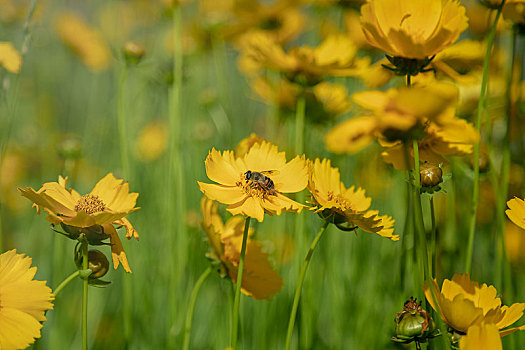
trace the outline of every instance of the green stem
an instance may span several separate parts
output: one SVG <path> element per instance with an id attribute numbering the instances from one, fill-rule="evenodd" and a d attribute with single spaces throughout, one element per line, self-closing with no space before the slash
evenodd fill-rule
<path id="1" fill-rule="evenodd" d="M 83 292 L 82 297 L 82 326 L 81 324 L 82 332 L 82 349 L 87 350 L 87 322 L 88 290 L 88 276 L 82 282 L 82 287 Z M 88 265 L 88 244 L 85 239 L 81 244 L 82 256 L 82 260 L 83 270 L 87 270 L 89 266 Z"/>
<path id="2" fill-rule="evenodd" d="M 233 310 L 232 329 L 231 343 L 231 347 L 235 350 L 237 345 L 238 331 L 239 310 L 241 289 L 243 272 L 244 268 L 244 264 L 245 254 L 249 228 L 250 224 L 250 217 L 246 217 L 245 225 L 244 229 L 243 236 L 241 251 L 237 276 L 236 281 L 236 286 L 234 302 Z"/>
<path id="3" fill-rule="evenodd" d="M 124 94 L 128 71 L 127 65 L 124 63 L 120 75 L 118 87 L 117 115 L 118 123 L 119 141 L 121 162 L 123 174 L 126 178 L 129 176 L 130 169 L 129 152 L 128 148 L 127 131 L 126 119 Z"/>
<path id="4" fill-rule="evenodd" d="M 301 92 L 298 97 L 297 102 L 296 109 L 295 132 L 295 154 L 299 155 L 304 153 L 304 143 L 305 121 L 305 103 L 306 105 L 305 99 L 304 92 Z"/>
<path id="5" fill-rule="evenodd" d="M 203 283 L 212 271 L 212 266 L 209 266 L 201 275 L 195 284 L 191 294 L 190 301 L 186 317 L 185 331 L 184 335 L 183 346 L 183 350 L 188 350 L 189 348 L 191 333 L 192 321 L 194 312 L 194 308 L 196 303 L 197 295 Z"/>
<path id="6" fill-rule="evenodd" d="M 54 294 L 55 297 L 59 294 L 62 289 L 66 286 L 74 279 L 78 276 L 79 276 L 80 271 L 78 270 L 77 270 L 66 278 L 67 279 L 63 280 L 55 290 L 53 294 Z"/>
<path id="7" fill-rule="evenodd" d="M 314 251 L 317 245 L 323 234 L 328 226 L 329 222 L 325 221 L 323 225 L 314 239 L 308 251 L 305 259 L 302 265 L 298 281 L 296 286 L 293 303 L 292 309 L 290 315 L 287 332 L 285 347 L 286 350 L 289 350 L 291 346 L 291 340 L 293 332 L 295 320 L 300 298 L 302 286 L 303 284 L 308 266 Z"/>
<path id="8" fill-rule="evenodd" d="M 473 249 L 475 235 L 476 219 L 476 215 L 478 206 L 479 194 L 479 158 L 481 137 L 474 147 L 474 178 L 470 216 L 467 248 L 465 270 L 467 274 L 471 273 Z M 484 60 L 482 77 L 480 94 L 478 102 L 476 124 L 476 129 L 480 134 L 481 128 L 482 116 L 484 112 L 485 101 L 487 88 L 489 64 L 490 62 L 491 51 L 495 37 L 497 24 L 501 13 L 504 1 L 503 0 L 501 7 L 498 9 L 487 40 L 487 47 Z"/>
<path id="9" fill-rule="evenodd" d="M 431 276 L 436 276 L 437 262 L 437 231 L 435 213 L 434 197 L 432 194 L 430 198 L 431 220 L 432 227 L 431 232 L 431 239 L 429 255 L 429 264 L 431 267 Z"/>
<path id="10" fill-rule="evenodd" d="M 420 188 L 421 190 L 420 175 L 419 152 L 418 141 L 413 139 L 414 163 L 414 209 L 415 229 L 418 235 L 419 247 L 420 254 L 423 254 L 422 260 L 423 264 L 424 272 L 424 278 L 429 284 L 432 277 L 429 267 L 427 253 L 427 243 L 425 230 L 422 211 Z"/>
<path id="11" fill-rule="evenodd" d="M 130 162 L 127 132 L 127 125 L 125 95 L 125 89 L 128 73 L 128 67 L 126 63 L 124 63 L 121 70 L 118 87 L 117 114 L 121 162 L 123 177 L 129 179 L 130 175 Z M 122 306 L 124 326 L 124 340 L 127 347 L 130 344 L 133 330 L 132 313 L 133 313 L 132 309 L 133 305 L 131 280 L 128 276 L 124 276 L 122 286 Z"/>
<path id="12" fill-rule="evenodd" d="M 172 240 L 169 245 L 173 259 L 172 264 L 174 270 L 170 272 L 170 287 L 173 291 L 179 288 L 185 275 L 185 271 L 187 263 L 188 245 L 185 221 L 186 198 L 185 191 L 185 180 L 183 168 L 182 145 L 182 130 L 181 101 L 183 78 L 182 24 L 182 9 L 180 5 L 175 4 L 173 10 L 172 28 L 173 32 L 173 74 L 174 78 L 170 96 L 170 113 L 169 118 L 170 140 L 169 148 L 168 193 L 169 198 L 167 207 L 168 213 L 168 239 Z M 168 314 L 170 331 L 175 330 L 175 325 L 180 314 L 180 306 L 175 299 L 170 302 L 170 309 Z M 175 340 L 175 336 L 170 334 L 170 341 Z M 169 347 L 173 347 L 173 343 L 168 343 Z"/>

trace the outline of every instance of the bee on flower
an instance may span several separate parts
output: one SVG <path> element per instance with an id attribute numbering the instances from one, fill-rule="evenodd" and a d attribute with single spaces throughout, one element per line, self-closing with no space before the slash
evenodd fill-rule
<path id="1" fill-rule="evenodd" d="M 265 213 L 271 215 L 279 215 L 285 211 L 300 213 L 305 206 L 283 195 L 283 193 L 294 193 L 302 191 L 306 187 L 308 180 L 308 171 L 304 157 L 297 156 L 288 163 L 284 152 L 279 152 L 277 146 L 265 141 L 260 143 L 256 143 L 242 156 L 238 156 L 232 151 L 219 152 L 214 147 L 209 153 L 205 161 L 206 173 L 209 179 L 217 184 L 198 182 L 199 188 L 208 198 L 228 205 L 227 210 L 234 215 L 240 214 L 257 219 L 261 223 Z"/>

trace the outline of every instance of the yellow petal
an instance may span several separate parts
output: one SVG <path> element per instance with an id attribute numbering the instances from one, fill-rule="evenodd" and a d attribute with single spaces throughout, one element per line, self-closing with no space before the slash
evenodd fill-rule
<path id="1" fill-rule="evenodd" d="M 221 185 L 198 182 L 199 187 L 201 191 L 209 198 L 225 204 L 233 204 L 241 202 L 247 197 L 246 193 L 238 186 L 225 186 Z"/>
<path id="2" fill-rule="evenodd" d="M 502 348 L 501 338 L 500 337 L 497 326 L 491 323 L 483 323 L 477 324 L 472 326 L 468 329 L 467 334 L 461 337 L 459 342 L 460 350 L 477 350 L 484 349 L 497 350 L 501 350 Z"/>
<path id="3" fill-rule="evenodd" d="M 224 151 L 223 154 L 213 148 L 208 155 L 205 162 L 206 173 L 209 179 L 220 184 L 230 186 L 235 186 L 236 182 L 239 181 L 240 174 L 238 170 L 234 167 L 235 161 L 235 157 L 233 151 Z"/>
<path id="4" fill-rule="evenodd" d="M 276 190 L 281 193 L 293 193 L 301 191 L 307 186 L 308 178 L 308 170 L 304 156 L 301 157 L 297 156 L 282 167 L 281 167 L 276 175 L 268 175 L 274 182 Z"/>
<path id="5" fill-rule="evenodd" d="M 112 253 L 112 257 L 114 268 L 116 270 L 120 263 L 126 272 L 132 273 L 125 253 L 120 239 L 116 230 L 112 224 L 104 224 L 103 227 L 105 233 L 110 235 L 111 249 Z"/>
<path id="6" fill-rule="evenodd" d="M 507 202 L 508 210 L 505 211 L 510 220 L 518 226 L 525 229 L 525 203 L 522 199 L 515 197 Z"/>
<path id="7" fill-rule="evenodd" d="M 252 197 L 247 197 L 244 201 L 234 204 L 229 205 L 227 208 L 228 211 L 234 215 L 238 215 L 239 214 L 251 217 L 256 219 L 260 222 L 262 222 L 264 218 L 264 211 L 261 203 L 259 199 Z"/>
<path id="8" fill-rule="evenodd" d="M 503 318 L 496 324 L 500 330 L 501 329 L 510 326 L 518 320 L 523 316 L 523 312 L 525 308 L 525 303 L 514 303 L 509 307 L 504 305 L 501 309 L 504 313 Z"/>

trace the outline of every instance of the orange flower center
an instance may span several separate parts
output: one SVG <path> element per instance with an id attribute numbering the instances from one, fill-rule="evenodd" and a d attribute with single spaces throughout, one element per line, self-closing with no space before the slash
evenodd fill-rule
<path id="1" fill-rule="evenodd" d="M 265 183 L 264 179 L 257 176 L 252 179 L 246 179 L 245 173 L 241 173 L 240 177 L 240 181 L 235 184 L 243 189 L 247 196 L 253 197 L 257 197 L 262 199 L 266 199 L 268 195 L 276 194 L 274 189 L 268 187 L 267 183 Z"/>
<path id="2" fill-rule="evenodd" d="M 84 211 L 88 214 L 91 214 L 104 211 L 106 208 L 104 202 L 95 195 L 87 194 L 79 199 L 77 203 L 74 208 L 76 212 Z"/>
<path id="3" fill-rule="evenodd" d="M 344 197 L 340 194 L 335 195 L 332 191 L 328 191 L 327 198 L 328 196 L 328 201 L 332 201 L 336 203 L 338 205 L 338 209 L 342 209 L 340 210 L 345 211 L 351 208 L 351 203 Z"/>

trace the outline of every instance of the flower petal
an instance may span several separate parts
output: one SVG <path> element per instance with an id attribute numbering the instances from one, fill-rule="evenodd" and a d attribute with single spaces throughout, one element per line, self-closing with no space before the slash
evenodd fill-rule
<path id="1" fill-rule="evenodd" d="M 114 268 L 116 271 L 120 262 L 127 273 L 132 273 L 125 253 L 120 239 L 116 230 L 112 224 L 103 224 L 104 232 L 110 235 L 111 249 Z"/>
<path id="2" fill-rule="evenodd" d="M 224 151 L 223 154 L 214 148 L 209 152 L 205 162 L 206 173 L 209 179 L 220 184 L 230 186 L 235 186 L 236 182 L 239 181 L 239 176 L 241 175 L 237 169 L 232 165 L 235 164 L 235 154 L 231 151 Z"/>
<path id="3" fill-rule="evenodd" d="M 248 197 L 241 202 L 235 203 L 237 204 L 232 204 L 227 207 L 227 210 L 234 215 L 240 214 L 248 216 L 256 219 L 260 222 L 262 222 L 264 218 L 264 211 L 260 201 L 253 197 Z"/>
<path id="4" fill-rule="evenodd" d="M 500 336 L 497 326 L 495 324 L 482 322 L 483 323 L 476 324 L 472 326 L 468 329 L 467 334 L 461 337 L 459 342 L 460 350 L 477 350 L 481 349 L 500 350 L 502 349 L 502 344 Z"/>
<path id="5" fill-rule="evenodd" d="M 247 197 L 246 193 L 238 186 L 228 186 L 198 182 L 199 187 L 202 192 L 210 199 L 215 200 L 221 203 L 228 204 L 233 204 L 241 202 Z"/>

